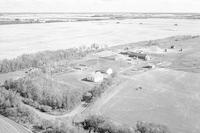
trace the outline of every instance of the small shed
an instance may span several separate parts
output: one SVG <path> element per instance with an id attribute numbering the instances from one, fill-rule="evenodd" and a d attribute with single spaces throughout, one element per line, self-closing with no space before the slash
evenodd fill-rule
<path id="1" fill-rule="evenodd" d="M 113 71 L 110 67 L 109 70 L 108 68 L 106 72 L 109 76 L 110 75 L 114 72 Z"/>

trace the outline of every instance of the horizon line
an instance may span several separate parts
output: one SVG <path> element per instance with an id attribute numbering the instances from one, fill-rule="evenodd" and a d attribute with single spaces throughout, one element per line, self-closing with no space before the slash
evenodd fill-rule
<path id="1" fill-rule="evenodd" d="M 0 12 L 0 14 L 55 14 L 53 13 L 60 14 L 70 14 L 68 13 L 75 14 L 81 14 L 96 13 L 130 13 L 141 14 L 139 13 L 144 14 L 200 14 L 200 12 L 131 12 L 127 11 L 121 12 L 113 12 L 115 11 L 111 12 L 110 11 L 106 12 L 85 12 L 81 11 L 77 12 L 66 12 L 56 11 L 52 12 L 54 11 L 44 12 L 39 12 L 35 11 L 37 12 Z"/>

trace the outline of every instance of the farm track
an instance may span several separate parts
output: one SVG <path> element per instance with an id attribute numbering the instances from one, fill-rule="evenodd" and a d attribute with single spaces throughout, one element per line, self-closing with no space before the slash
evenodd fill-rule
<path id="1" fill-rule="evenodd" d="M 42 112 L 39 110 L 38 110 L 31 106 L 26 104 L 24 104 L 25 106 L 33 111 L 40 117 L 43 119 L 48 120 L 54 120 L 62 118 L 72 117 L 83 113 L 85 110 L 90 109 L 90 106 L 85 107 L 81 104 L 75 108 L 75 109 L 68 113 L 61 115 L 54 115 Z M 111 86 L 106 92 L 105 91 L 101 98 L 102 100 L 102 97 L 105 97 L 105 99 L 102 103 L 106 104 L 105 103 L 107 102 L 121 90 L 115 90 L 115 87 L 119 85 L 120 84 L 121 84 L 121 80 L 120 83 L 114 84 L 116 85 Z M 126 83 L 125 81 L 124 84 Z M 96 103 L 98 100 L 95 102 Z"/>
<path id="2" fill-rule="evenodd" d="M 54 115 L 42 112 L 29 105 L 25 105 L 25 106 L 33 111 L 35 112 L 33 113 L 35 113 L 41 118 L 47 120 L 55 120 L 61 118 L 72 117 L 76 115 L 76 114 L 80 114 L 82 112 L 87 108 L 85 107 L 84 107 L 81 105 L 77 106 L 75 109 L 68 113 L 61 115 Z"/>
<path id="3" fill-rule="evenodd" d="M 127 68 L 127 69 L 120 71 L 120 77 L 123 78 L 122 84 L 121 82 L 109 89 L 102 95 L 102 97 L 97 100 L 94 105 L 95 105 L 95 108 L 91 107 L 90 107 L 92 112 L 95 111 L 95 112 L 99 110 L 108 102 L 123 89 L 124 89 L 124 86 L 129 82 L 131 81 L 129 80 L 136 80 L 133 74 L 133 76 L 128 76 L 121 74 L 122 73 L 127 70 L 133 68 L 131 67 L 133 66 Z M 137 75 L 142 74 L 148 71 L 144 71 L 142 72 L 135 75 Z M 150 71 L 152 70 L 147 70 Z M 117 89 L 115 88 L 118 87 Z"/>

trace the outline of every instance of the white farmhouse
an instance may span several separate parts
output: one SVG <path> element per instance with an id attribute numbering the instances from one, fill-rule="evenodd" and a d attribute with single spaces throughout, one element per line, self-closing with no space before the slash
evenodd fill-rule
<path id="1" fill-rule="evenodd" d="M 96 72 L 94 73 L 93 73 L 85 78 L 89 81 L 96 82 L 102 82 L 104 78 L 103 74 L 100 72 Z"/>

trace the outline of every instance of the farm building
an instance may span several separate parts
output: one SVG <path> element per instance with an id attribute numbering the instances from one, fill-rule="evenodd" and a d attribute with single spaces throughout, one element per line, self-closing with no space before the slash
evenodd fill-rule
<path id="1" fill-rule="evenodd" d="M 111 75 L 113 72 L 114 71 L 110 68 L 106 69 L 96 70 L 96 72 L 99 72 L 103 74 Z"/>
<path id="2" fill-rule="evenodd" d="M 149 64 L 145 66 L 143 66 L 143 68 L 154 69 L 155 67 L 155 65 L 153 64 Z"/>
<path id="3" fill-rule="evenodd" d="M 133 52 L 127 51 L 129 52 L 122 52 L 119 54 L 128 55 L 130 57 L 134 57 L 145 60 L 150 60 L 150 57 L 146 54 Z"/>
<path id="4" fill-rule="evenodd" d="M 114 72 L 113 71 L 110 67 L 109 70 L 108 68 L 106 72 L 109 76 L 110 75 Z"/>
<path id="5" fill-rule="evenodd" d="M 87 82 L 88 81 L 97 82 L 102 82 L 104 78 L 103 74 L 100 72 L 96 72 L 94 73 L 93 73 L 90 75 L 86 77 Z"/>

